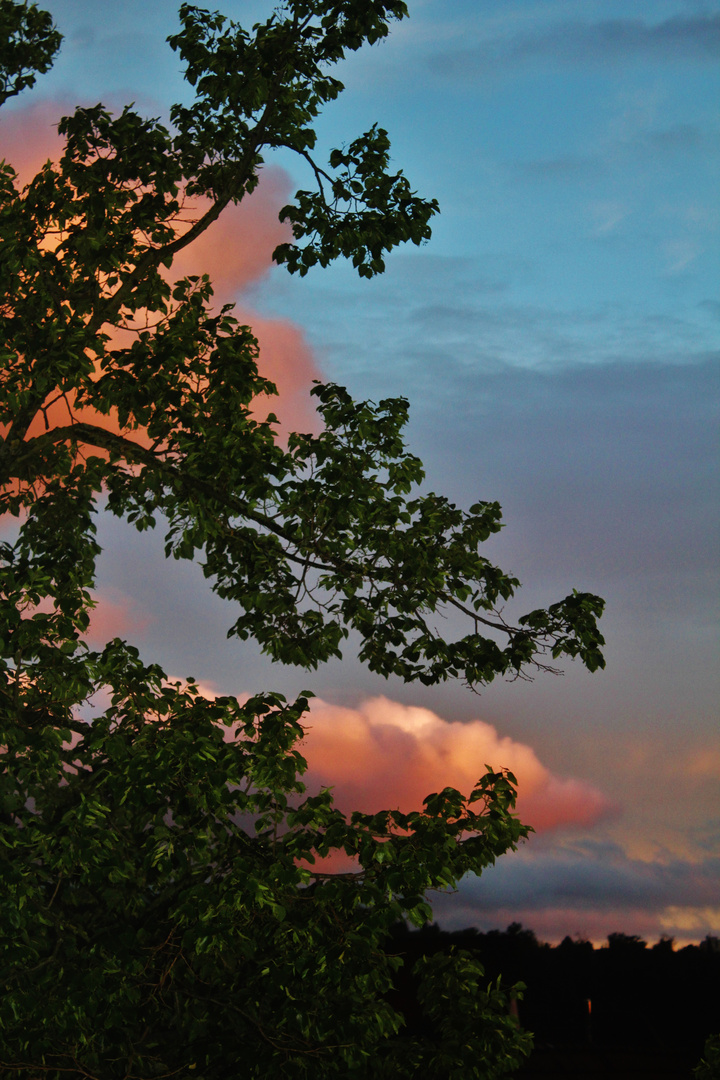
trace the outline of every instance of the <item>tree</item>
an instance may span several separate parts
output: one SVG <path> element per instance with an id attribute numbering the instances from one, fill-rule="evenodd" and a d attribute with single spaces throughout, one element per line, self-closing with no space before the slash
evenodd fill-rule
<path id="1" fill-rule="evenodd" d="M 451 788 L 429 796 L 418 813 L 340 814 L 329 791 L 309 795 L 303 786 L 302 725 L 308 694 L 289 704 L 278 694 L 206 700 L 193 682 L 174 683 L 119 638 L 95 652 L 82 640 L 93 604 L 97 513 L 123 516 L 141 530 L 164 525 L 168 556 L 200 560 L 213 589 L 237 606 L 232 635 L 255 638 L 273 659 L 311 668 L 340 653 L 351 629 L 359 635 L 361 657 L 373 671 L 431 684 L 453 676 L 479 687 L 499 675 L 521 676 L 562 656 L 577 657 L 591 670 L 602 666 L 599 598 L 581 592 L 509 624 L 498 609 L 519 584 L 479 554 L 479 545 L 501 527 L 499 505 L 484 501 L 463 512 L 440 495 L 416 493 L 423 466 L 403 445 L 404 399 L 357 403 L 335 384 L 313 387 L 325 430 L 277 441 L 274 416 L 257 419 L 256 398 L 275 389 L 257 373 L 257 342 L 226 306 L 216 311 L 208 277 L 167 282 L 174 256 L 256 186 L 267 152 L 283 146 L 309 163 L 317 185 L 282 210 L 295 239 L 274 251 L 275 261 L 300 274 L 343 255 L 367 278 L 384 270 L 384 254 L 403 241 L 426 241 L 437 203 L 422 200 L 390 165 L 388 134 L 377 126 L 317 164 L 313 118 L 343 87 L 331 71 L 348 52 L 386 36 L 390 21 L 408 14 L 401 0 L 287 0 L 252 32 L 189 4 L 180 8 L 181 31 L 168 40 L 185 62 L 195 101 L 171 110 L 171 130 L 127 107 L 116 117 L 98 104 L 60 120 L 66 149 L 22 190 L 9 163 L 0 166 L 2 353 L 0 478 L 2 513 L 19 520 L 16 540 L 2 542 L 1 833 L 0 1069 L 5 1076 L 112 1077 L 267 1075 L 494 1077 L 514 1066 L 529 1044 L 507 1015 L 507 996 L 499 985 L 482 988 L 482 969 L 469 954 L 433 959 L 421 974 L 429 1027 L 425 1039 L 407 1039 L 386 997 L 398 959 L 383 951 L 384 936 L 399 917 L 420 925 L 430 916 L 427 893 L 479 872 L 530 832 L 514 816 L 515 778 L 490 769 L 466 798 Z M 6 97 L 48 67 L 59 40 L 50 18 L 34 6 L 0 0 L 0 14 L 24 47 L 0 53 Z M 455 640 L 440 635 L 433 619 L 448 606 L 465 614 L 469 631 Z M 356 859 L 355 870 L 340 872 L 327 857 L 339 852 Z M 51 407 L 61 402 L 67 419 L 58 423 Z"/>
<path id="2" fill-rule="evenodd" d="M 0 0 L 0 105 L 23 90 L 34 85 L 37 73 L 45 73 L 50 69 L 54 57 L 60 47 L 61 36 L 54 27 L 49 13 L 38 9 L 35 4 L 19 3 L 12 0 Z"/>

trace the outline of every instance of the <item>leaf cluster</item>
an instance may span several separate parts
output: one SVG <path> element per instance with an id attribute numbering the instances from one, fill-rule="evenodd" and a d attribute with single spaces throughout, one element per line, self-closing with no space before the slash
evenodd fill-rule
<path id="1" fill-rule="evenodd" d="M 0 0 L 0 105 L 4 104 L 8 99 L 33 86 L 38 73 L 44 73 L 49 70 L 61 44 L 61 35 L 54 26 L 51 15 L 37 7 L 35 3 L 18 3 L 13 0 Z"/>
<path id="2" fill-rule="evenodd" d="M 152 1077 L 190 1070 L 207 1079 L 225 1075 L 230 1062 L 243 1060 L 243 1076 L 407 1076 L 450 1055 L 462 1062 L 482 1046 L 483 1062 L 502 1061 L 512 1041 L 504 992 L 477 990 L 482 973 L 462 959 L 423 975 L 429 1017 L 438 1021 L 437 1042 L 413 1045 L 411 1057 L 395 1039 L 403 1021 L 386 1000 L 399 959 L 385 953 L 383 943 L 391 926 L 402 916 L 421 926 L 430 915 L 427 890 L 451 888 L 468 871 L 478 872 L 529 833 L 514 817 L 514 776 L 488 772 L 467 800 L 450 788 L 427 798 L 422 812 L 343 815 L 327 790 L 309 795 L 300 778 L 307 766 L 298 748 L 307 696 L 289 705 L 280 695 L 260 694 L 241 704 L 234 698 L 204 699 L 193 684 L 169 683 L 157 667 L 142 665 L 136 650 L 116 640 L 86 660 L 95 691 L 108 705 L 101 711 L 31 722 L 27 713 L 48 691 L 6 671 L 4 681 L 5 746 L 0 784 L 0 868 L 4 882 L 0 914 L 5 931 L 0 949 L 0 1047 L 6 1072 L 23 1078 L 41 1061 L 48 1076 Z M 464 994 L 472 1008 L 460 1025 L 453 1018 Z"/>

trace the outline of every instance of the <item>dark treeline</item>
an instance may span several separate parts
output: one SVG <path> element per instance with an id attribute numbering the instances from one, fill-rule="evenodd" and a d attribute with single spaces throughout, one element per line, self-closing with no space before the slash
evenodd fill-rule
<path id="1" fill-rule="evenodd" d="M 412 968 L 419 956 L 454 947 L 471 951 L 483 962 L 488 982 L 500 976 L 505 987 L 522 981 L 527 987 L 517 1008 L 522 1028 L 533 1032 L 536 1049 L 528 1066 L 518 1073 L 518 1079 L 543 1075 L 554 1069 L 558 1075 L 599 1075 L 691 1077 L 691 1066 L 700 1060 L 706 1038 L 720 1030 L 720 938 L 708 936 L 701 944 L 675 949 L 672 939 L 663 939 L 651 947 L 639 937 L 619 933 L 611 934 L 606 945 L 596 949 L 590 942 L 567 937 L 557 946 L 539 942 L 534 932 L 515 922 L 504 931 L 480 932 L 474 929 L 452 932 L 443 931 L 435 924 L 414 932 L 402 924 L 393 931 L 393 951 L 403 955 L 405 963 L 398 974 L 393 1004 L 403 1012 L 411 1029 L 419 1032 L 426 1024 L 415 1001 Z"/>

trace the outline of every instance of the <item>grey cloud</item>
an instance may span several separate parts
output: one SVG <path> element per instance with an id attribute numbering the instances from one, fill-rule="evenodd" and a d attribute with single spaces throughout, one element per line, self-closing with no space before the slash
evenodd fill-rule
<path id="1" fill-rule="evenodd" d="M 378 377 L 397 369 L 405 357 L 414 367 L 413 384 L 424 382 L 415 360 L 431 363 L 434 355 L 442 372 L 441 383 L 446 385 L 455 371 L 460 379 L 464 370 L 476 378 L 500 367 L 545 370 L 563 367 L 642 363 L 647 360 L 668 365 L 703 362 L 703 352 L 714 343 L 692 310 L 675 309 L 674 314 L 632 307 L 617 301 L 557 309 L 551 306 L 516 299 L 518 292 L 543 271 L 529 258 L 486 252 L 480 267 L 471 260 L 455 260 L 429 256 L 398 256 L 389 261 L 388 272 L 379 284 L 370 283 L 363 298 L 352 305 L 342 293 L 330 298 L 334 311 L 343 306 L 349 314 L 343 325 L 343 339 L 337 350 L 344 360 L 350 352 Z M 571 252 L 571 243 L 558 236 L 552 254 Z M 608 244 L 618 240 L 604 235 L 593 242 Z"/>
<path id="2" fill-rule="evenodd" d="M 659 156 L 665 158 L 696 153 L 716 152 L 720 143 L 718 132 L 705 130 L 695 124 L 679 124 L 671 127 L 645 131 L 631 138 L 616 140 L 604 146 L 603 154 L 575 155 L 570 154 L 552 158 L 544 158 L 513 162 L 512 167 L 521 178 L 533 181 L 559 181 L 580 182 L 588 180 L 596 181 L 607 175 L 618 152 L 640 160 L 649 158 L 656 163 Z"/>
<path id="3" fill-rule="evenodd" d="M 671 18 L 655 24 L 633 19 L 604 20 L 596 23 L 563 21 L 545 29 L 482 41 L 471 47 L 438 53 L 428 59 L 429 66 L 438 74 L 465 77 L 482 74 L 487 68 L 509 63 L 521 65 L 539 60 L 576 65 L 583 63 L 610 63 L 633 58 L 666 61 L 711 61 L 720 55 L 720 14 Z"/>
<path id="4" fill-rule="evenodd" d="M 596 179 L 599 174 L 606 172 L 607 166 L 598 156 L 579 156 L 567 155 L 562 157 L 515 162 L 513 167 L 520 175 L 533 181 L 542 180 L 569 180 L 573 181 L 589 178 Z"/>
<path id="5" fill-rule="evenodd" d="M 706 299 L 699 302 L 701 309 L 720 319 L 720 301 L 710 299 Z"/>
<path id="6" fill-rule="evenodd" d="M 559 851 L 538 856 L 506 856 L 479 878 L 467 878 L 461 886 L 462 898 L 480 913 L 499 908 L 535 909 L 564 908 L 587 910 L 641 909 L 645 912 L 659 912 L 670 906 L 716 906 L 720 893 L 720 859 L 713 857 L 697 864 L 677 859 L 665 863 L 631 860 L 616 850 L 567 852 Z"/>
<path id="7" fill-rule="evenodd" d="M 681 580 L 689 591 L 717 565 L 714 544 L 716 513 L 713 494 L 717 483 L 717 360 L 709 356 L 705 363 L 688 365 L 612 364 L 550 372 L 457 370 L 446 374 L 447 409 L 452 408 L 453 424 L 443 435 L 441 447 L 434 433 L 435 454 L 442 450 L 445 461 L 474 461 L 480 465 L 489 489 L 508 494 L 508 514 L 520 506 L 533 523 L 532 546 L 548 569 L 592 566 L 594 574 L 601 573 L 656 594 L 652 575 L 665 575 L 661 595 L 670 597 L 670 584 Z M 433 408 L 423 409 L 420 438 L 425 443 L 439 403 L 436 395 Z"/>
<path id="8" fill-rule="evenodd" d="M 502 545 L 509 545 L 507 563 L 524 580 L 548 574 L 594 589 L 617 605 L 666 613 L 683 611 L 697 627 L 708 619 L 714 585 L 717 518 L 718 356 L 711 351 L 710 321 L 689 309 L 676 315 L 628 312 L 620 304 L 562 313 L 536 305 L 516 303 L 502 284 L 526 275 L 524 266 L 489 256 L 483 266 L 483 283 L 476 282 L 473 264 L 408 258 L 396 260 L 366 303 L 373 319 L 349 311 L 342 330 L 354 336 L 335 351 L 344 359 L 335 371 L 330 357 L 329 376 L 350 383 L 356 396 L 386 396 L 411 391 L 411 440 L 430 470 L 428 481 L 464 504 L 478 496 L 499 498 L 513 527 L 503 534 Z"/>
<path id="9" fill-rule="evenodd" d="M 694 306 L 673 314 L 632 310 L 618 303 L 564 312 L 514 300 L 512 286 L 529 274 L 526 264 L 488 254 L 479 273 L 473 262 L 409 256 L 393 260 L 381 284 L 369 287 L 364 309 L 345 307 L 342 343 L 328 348 L 328 376 L 350 384 L 354 395 L 378 397 L 411 392 L 411 443 L 429 467 L 428 481 L 465 505 L 478 497 L 499 498 L 512 525 L 501 542 L 512 546 L 507 563 L 524 580 L 550 573 L 595 590 L 622 605 L 662 606 L 662 610 L 692 612 L 691 621 L 704 623 L 713 596 L 717 518 L 718 354 L 713 351 L 709 313 Z M 335 318 L 345 302 L 339 294 L 333 311 Z"/>
<path id="10" fill-rule="evenodd" d="M 675 151 L 685 151 L 697 148 L 703 145 L 707 139 L 707 134 L 696 125 L 688 124 L 679 124 L 669 128 L 648 132 L 642 141 L 651 149 Z"/>

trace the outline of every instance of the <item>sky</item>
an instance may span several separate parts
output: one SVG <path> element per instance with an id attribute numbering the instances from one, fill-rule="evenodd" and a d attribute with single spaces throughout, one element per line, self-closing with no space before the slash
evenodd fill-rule
<path id="1" fill-rule="evenodd" d="M 163 560 L 162 540 L 102 519 L 96 641 L 119 632 L 176 676 L 194 675 L 210 693 L 316 692 L 305 748 L 311 784 L 332 783 L 341 808 L 418 807 L 426 793 L 449 784 L 470 790 L 486 762 L 517 772 L 520 818 L 537 829 L 526 845 L 435 903 L 441 926 L 488 929 L 519 920 L 549 942 L 571 934 L 599 942 L 615 931 L 685 943 L 720 933 L 720 745 L 718 657 L 718 368 L 720 329 L 720 3 L 686 0 L 410 0 L 410 19 L 394 26 L 389 40 L 350 58 L 338 73 L 347 90 L 318 123 L 319 156 L 348 142 L 377 122 L 390 132 L 393 160 L 420 194 L 441 203 L 430 243 L 390 255 L 386 274 L 367 282 L 339 264 L 299 279 L 271 266 L 270 252 L 285 235 L 276 212 L 309 177 L 287 154 L 269 162 L 257 194 L 223 218 L 176 270 L 212 273 L 218 300 L 232 300 L 261 340 L 261 368 L 281 389 L 277 411 L 284 425 L 306 430 L 316 422 L 307 395 L 313 377 L 341 382 L 359 399 L 404 395 L 410 402 L 409 446 L 427 466 L 426 486 L 467 507 L 480 498 L 501 501 L 506 527 L 484 552 L 525 584 L 508 615 L 560 600 L 574 587 L 604 596 L 607 670 L 593 674 L 568 663 L 564 676 L 490 685 L 479 697 L 457 683 L 427 689 L 370 674 L 350 654 L 313 674 L 270 665 L 252 645 L 225 639 L 233 612 L 208 590 L 199 568 Z M 173 2 L 46 0 L 65 41 L 54 70 L 3 111 L 0 152 L 28 171 L 56 151 L 53 123 L 77 104 L 135 105 L 144 114 L 167 117 L 171 102 L 187 98 L 179 61 L 163 40 L 178 27 Z M 268 16 L 268 0 L 229 0 L 216 6 L 245 25 Z"/>

